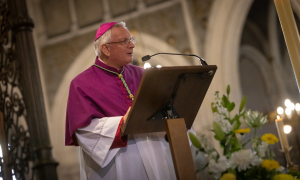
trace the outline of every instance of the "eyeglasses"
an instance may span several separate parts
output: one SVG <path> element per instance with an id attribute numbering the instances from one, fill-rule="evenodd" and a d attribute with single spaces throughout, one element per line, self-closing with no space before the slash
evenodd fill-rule
<path id="1" fill-rule="evenodd" d="M 124 39 L 123 41 L 115 42 L 110 42 L 105 44 L 109 44 L 118 43 L 122 45 L 127 45 L 127 47 L 130 43 L 130 40 L 134 45 L 136 41 L 135 42 L 135 37 L 132 37 L 128 39 Z"/>

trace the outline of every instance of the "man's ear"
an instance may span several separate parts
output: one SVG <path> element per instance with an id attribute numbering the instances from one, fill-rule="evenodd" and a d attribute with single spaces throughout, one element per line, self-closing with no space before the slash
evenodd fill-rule
<path id="1" fill-rule="evenodd" d="M 110 51 L 109 47 L 105 44 L 102 44 L 100 48 L 101 48 L 102 53 L 106 55 L 106 56 L 110 56 Z"/>

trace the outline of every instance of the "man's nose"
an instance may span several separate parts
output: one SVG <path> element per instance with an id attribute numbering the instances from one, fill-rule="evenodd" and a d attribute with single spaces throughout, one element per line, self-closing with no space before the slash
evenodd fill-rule
<path id="1" fill-rule="evenodd" d="M 129 41 L 129 46 L 130 48 L 134 48 L 135 46 L 135 44 L 133 42 Z"/>

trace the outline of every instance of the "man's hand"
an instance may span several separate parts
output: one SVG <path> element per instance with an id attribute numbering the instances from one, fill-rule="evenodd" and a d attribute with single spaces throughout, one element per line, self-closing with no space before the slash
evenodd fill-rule
<path id="1" fill-rule="evenodd" d="M 128 115 L 130 111 L 131 107 L 129 107 L 125 115 L 124 116 L 123 120 L 123 124 L 125 124 L 127 120 Z"/>

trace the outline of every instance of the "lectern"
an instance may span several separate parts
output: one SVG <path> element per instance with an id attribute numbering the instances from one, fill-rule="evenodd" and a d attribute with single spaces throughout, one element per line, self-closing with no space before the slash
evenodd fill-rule
<path id="1" fill-rule="evenodd" d="M 172 155 L 176 176 L 178 180 L 187 180 L 197 179 L 196 174 L 186 130 L 191 128 L 203 100 L 212 80 L 217 68 L 214 64 L 209 66 L 188 66 L 172 67 L 152 68 L 146 69 L 143 75 L 130 112 L 129 112 L 127 120 L 121 130 L 123 135 L 144 133 L 161 132 L 166 131 Z"/>

